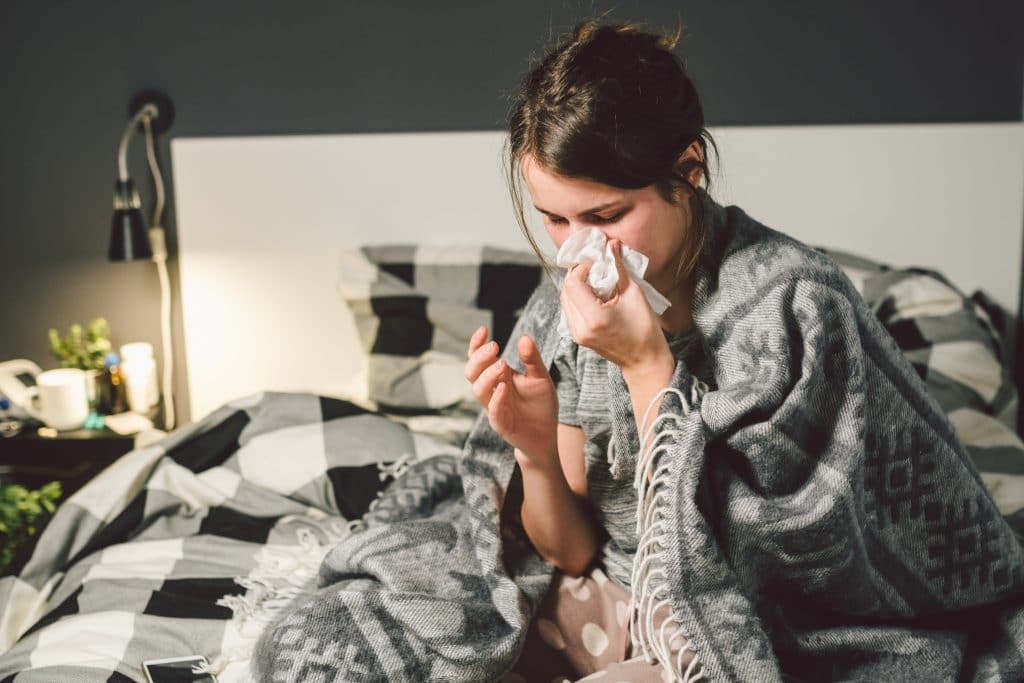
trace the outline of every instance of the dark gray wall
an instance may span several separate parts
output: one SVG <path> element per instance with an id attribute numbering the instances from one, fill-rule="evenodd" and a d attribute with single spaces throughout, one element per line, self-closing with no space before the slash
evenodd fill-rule
<path id="1" fill-rule="evenodd" d="M 178 115 L 169 137 L 194 136 L 499 129 L 503 124 L 506 100 L 532 55 L 576 20 L 613 7 L 612 19 L 639 19 L 669 30 L 679 18 L 688 26 L 680 47 L 702 95 L 709 125 L 966 122 L 1021 120 L 1024 3 L 1016 2 L 721 2 L 507 2 L 393 3 L 242 1 L 55 2 L 11 0 L 0 5 L 0 306 L 4 312 L 0 358 L 27 357 L 52 368 L 45 330 L 102 315 L 111 320 L 116 342 L 144 339 L 159 345 L 159 292 L 155 269 L 151 263 L 105 263 L 117 145 L 132 94 L 143 88 L 161 88 L 173 97 Z M 179 420 L 188 420 L 179 302 L 175 291 L 175 329 Z M 135 178 L 146 178 L 142 136 L 134 139 L 130 167 Z M 175 243 L 172 186 L 168 218 L 172 254 Z M 161 144 L 164 167 L 171 170 L 167 135 Z M 151 207 L 149 187 L 142 187 L 145 207 Z"/>

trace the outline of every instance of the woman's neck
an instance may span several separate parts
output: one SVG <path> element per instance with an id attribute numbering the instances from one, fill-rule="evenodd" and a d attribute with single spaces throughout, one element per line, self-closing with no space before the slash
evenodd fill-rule
<path id="1" fill-rule="evenodd" d="M 671 305 L 660 317 L 661 324 L 664 331 L 671 337 L 675 336 L 690 329 L 693 325 L 692 311 L 693 277 L 691 276 L 664 295 L 671 301 Z"/>

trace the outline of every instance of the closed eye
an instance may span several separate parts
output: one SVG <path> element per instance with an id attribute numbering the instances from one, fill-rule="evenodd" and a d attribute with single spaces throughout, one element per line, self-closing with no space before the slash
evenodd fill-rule
<path id="1" fill-rule="evenodd" d="M 626 213 L 623 212 L 607 218 L 598 216 L 593 216 L 594 222 L 601 224 L 609 224 L 618 221 Z M 559 224 L 567 222 L 564 218 L 557 218 L 549 215 L 548 218 L 552 223 Z"/>

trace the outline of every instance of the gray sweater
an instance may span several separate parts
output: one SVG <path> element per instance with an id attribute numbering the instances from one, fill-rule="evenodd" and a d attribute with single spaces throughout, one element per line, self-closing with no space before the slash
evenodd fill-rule
<path id="1" fill-rule="evenodd" d="M 569 336 L 562 335 L 552 363 L 551 374 L 556 386 L 559 405 L 559 422 L 581 428 L 585 436 L 584 455 L 589 501 L 604 532 L 600 553 L 600 560 L 608 576 L 627 590 L 631 589 L 631 574 L 637 545 L 636 524 L 637 495 L 633 486 L 634 472 L 625 466 L 626 461 L 612 446 L 611 418 L 608 397 L 612 391 L 607 360 L 589 348 L 580 346 Z M 674 356 L 708 383 L 714 383 L 697 329 L 692 329 L 667 339 Z"/>

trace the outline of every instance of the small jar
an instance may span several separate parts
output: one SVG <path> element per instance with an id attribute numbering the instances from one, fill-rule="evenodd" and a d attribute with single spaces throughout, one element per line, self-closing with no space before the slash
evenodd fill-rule
<path id="1" fill-rule="evenodd" d="M 100 395 L 100 387 L 103 382 L 103 377 L 106 373 L 106 370 L 93 368 L 85 370 L 86 391 L 90 412 L 98 413 L 103 412 L 99 410 Z"/>
<path id="2" fill-rule="evenodd" d="M 104 370 L 97 387 L 97 412 L 107 415 L 122 413 L 128 409 L 125 384 L 120 368 L 120 358 L 117 353 L 111 352 L 104 357 Z"/>

